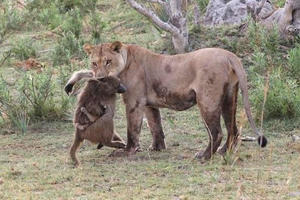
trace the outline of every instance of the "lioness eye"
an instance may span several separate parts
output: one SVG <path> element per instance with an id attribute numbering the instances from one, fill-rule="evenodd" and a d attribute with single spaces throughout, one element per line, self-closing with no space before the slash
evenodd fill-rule
<path id="1" fill-rule="evenodd" d="M 107 65 L 111 64 L 112 60 L 106 60 L 106 65 Z"/>
<path id="2" fill-rule="evenodd" d="M 93 67 L 97 67 L 97 63 L 96 62 L 92 62 Z"/>

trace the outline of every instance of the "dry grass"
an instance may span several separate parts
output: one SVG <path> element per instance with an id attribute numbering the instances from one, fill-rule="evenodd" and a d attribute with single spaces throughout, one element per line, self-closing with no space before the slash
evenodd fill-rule
<path id="1" fill-rule="evenodd" d="M 185 112 L 175 112 L 168 110 L 163 110 L 163 121 L 168 149 L 161 152 L 151 152 L 146 149 L 151 143 L 151 135 L 145 123 L 144 124 L 140 140 L 143 151 L 133 156 L 119 158 L 107 157 L 113 150 L 109 148 L 105 148 L 100 151 L 96 149 L 96 145 L 92 145 L 87 142 L 80 149 L 78 156 L 82 163 L 79 168 L 74 168 L 68 156 L 68 151 L 73 139 L 73 128 L 71 123 L 57 123 L 51 124 L 43 123 L 31 128 L 31 132 L 24 135 L 0 135 L 0 199 L 294 199 L 299 199 L 299 196 L 292 197 L 290 193 L 300 191 L 300 185 L 299 152 L 291 146 L 291 139 L 284 134 L 277 132 L 267 132 L 270 143 L 266 149 L 260 149 L 256 143 L 243 143 L 240 147 L 238 152 L 227 156 L 226 161 L 230 159 L 235 162 L 225 163 L 223 158 L 219 155 L 214 156 L 213 161 L 202 164 L 193 158 L 195 153 L 206 146 L 208 136 L 203 125 L 199 121 L 199 111 L 195 108 Z M 126 123 L 124 116 L 124 108 L 120 102 L 116 119 L 117 130 L 125 139 Z M 244 130 L 243 134 L 250 134 L 249 131 Z"/>

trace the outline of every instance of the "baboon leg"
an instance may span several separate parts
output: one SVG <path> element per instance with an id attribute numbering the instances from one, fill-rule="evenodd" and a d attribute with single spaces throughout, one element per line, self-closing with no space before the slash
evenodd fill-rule
<path id="1" fill-rule="evenodd" d="M 152 138 L 153 140 L 150 149 L 155 151 L 159 151 L 162 149 L 166 149 L 166 145 L 164 140 L 165 136 L 162 128 L 160 112 L 158 108 L 145 107 L 145 113 L 151 133 L 152 133 Z"/>
<path id="2" fill-rule="evenodd" d="M 126 144 L 122 141 L 110 141 L 110 142 L 105 144 L 106 146 L 116 148 L 125 148 L 126 146 Z"/>
<path id="3" fill-rule="evenodd" d="M 125 148 L 126 145 L 123 139 L 115 132 L 112 137 L 112 141 L 110 143 L 109 142 L 107 146 L 112 145 L 109 147 L 124 148 Z M 101 149 L 104 145 L 101 143 L 99 143 L 97 147 L 97 149 Z"/>
<path id="4" fill-rule="evenodd" d="M 237 143 L 238 135 L 238 130 L 236 124 L 236 114 L 237 104 L 238 88 L 238 84 L 236 84 L 236 85 L 229 89 L 228 92 L 225 97 L 224 100 L 222 107 L 222 114 L 225 124 L 227 131 L 227 139 L 225 144 L 217 151 L 222 155 L 226 153 L 227 150 L 231 150 Z"/>
<path id="5" fill-rule="evenodd" d="M 101 149 L 104 145 L 101 143 L 99 143 L 97 147 L 97 149 Z"/>
<path id="6" fill-rule="evenodd" d="M 70 149 L 70 156 L 72 160 L 76 166 L 79 165 L 79 162 L 76 156 L 76 152 L 83 140 L 83 139 L 80 138 L 77 134 L 76 132 L 75 134 L 75 138 L 73 144 Z"/>
<path id="7" fill-rule="evenodd" d="M 120 137 L 118 133 L 114 132 L 116 133 L 113 134 L 112 141 L 120 141 L 124 142 L 124 140 Z"/>

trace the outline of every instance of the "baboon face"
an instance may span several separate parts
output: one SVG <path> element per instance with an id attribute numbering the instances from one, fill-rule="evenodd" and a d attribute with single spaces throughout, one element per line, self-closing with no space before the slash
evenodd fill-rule
<path id="1" fill-rule="evenodd" d="M 88 82 L 87 87 L 86 89 L 90 92 L 91 92 L 103 95 L 112 95 L 116 93 L 122 93 L 126 92 L 126 87 L 122 84 L 118 78 L 110 76 L 106 76 L 108 77 L 96 78 L 90 79 Z"/>

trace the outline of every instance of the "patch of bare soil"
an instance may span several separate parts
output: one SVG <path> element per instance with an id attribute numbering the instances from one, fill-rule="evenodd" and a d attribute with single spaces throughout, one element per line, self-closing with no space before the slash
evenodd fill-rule
<path id="1" fill-rule="evenodd" d="M 45 67 L 45 65 L 33 58 L 29 58 L 29 59 L 23 61 L 19 61 L 15 63 L 15 67 L 16 66 L 26 71 L 31 70 L 37 70 L 38 72 L 42 72 L 44 67 Z"/>

